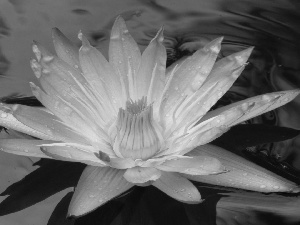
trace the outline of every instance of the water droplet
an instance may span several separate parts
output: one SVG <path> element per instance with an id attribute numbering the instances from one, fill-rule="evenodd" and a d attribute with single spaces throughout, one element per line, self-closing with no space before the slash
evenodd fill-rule
<path id="1" fill-rule="evenodd" d="M 78 39 L 82 41 L 82 39 L 83 35 L 81 31 L 79 31 L 78 35 Z"/>
<path id="2" fill-rule="evenodd" d="M 99 199 L 98 202 L 101 203 L 103 202 L 103 199 Z"/>
<path id="3" fill-rule="evenodd" d="M 247 176 L 249 174 L 247 173 L 243 173 L 243 176 Z"/>
<path id="4" fill-rule="evenodd" d="M 79 67 L 78 65 L 74 65 L 74 66 L 77 70 Z"/>
<path id="5" fill-rule="evenodd" d="M 186 190 L 184 189 L 179 190 L 182 192 L 183 192 Z"/>
<path id="6" fill-rule="evenodd" d="M 28 153 L 29 151 L 25 149 L 24 152 Z"/>
<path id="7" fill-rule="evenodd" d="M 42 68 L 42 73 L 47 74 L 51 73 L 50 72 L 49 70 L 44 68 L 43 70 Z"/>
<path id="8" fill-rule="evenodd" d="M 290 100 L 288 98 L 284 98 L 283 100 L 284 102 L 288 102 Z"/>
<path id="9" fill-rule="evenodd" d="M 266 188 L 266 185 L 260 185 L 260 188 Z"/>
<path id="10" fill-rule="evenodd" d="M 179 89 L 177 85 L 174 89 L 177 91 Z"/>
<path id="11" fill-rule="evenodd" d="M 33 53 L 35 54 L 38 61 L 40 61 L 41 57 L 41 53 L 37 46 L 38 45 L 33 45 L 32 48 Z"/>
<path id="12" fill-rule="evenodd" d="M 94 198 L 96 195 L 92 194 L 89 195 L 90 198 Z"/>
<path id="13" fill-rule="evenodd" d="M 44 56 L 43 59 L 44 62 L 48 63 L 52 61 L 53 61 L 54 57 L 52 56 Z"/>
<path id="14" fill-rule="evenodd" d="M 9 115 L 5 112 L 2 112 L 0 116 L 2 117 L 0 118 L 5 118 Z"/>
<path id="15" fill-rule="evenodd" d="M 280 187 L 276 185 L 272 187 L 275 189 L 279 189 Z"/>

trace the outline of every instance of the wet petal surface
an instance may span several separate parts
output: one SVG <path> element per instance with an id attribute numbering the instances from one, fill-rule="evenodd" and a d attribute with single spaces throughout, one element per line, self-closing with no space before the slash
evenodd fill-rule
<path id="1" fill-rule="evenodd" d="M 85 214 L 91 211 L 104 204 L 108 201 L 129 189 L 134 185 L 126 181 L 123 177 L 124 171 L 110 168 L 108 167 L 100 168 L 98 167 L 88 166 L 83 172 L 78 183 L 71 201 L 68 212 L 69 215 L 80 216 Z"/>

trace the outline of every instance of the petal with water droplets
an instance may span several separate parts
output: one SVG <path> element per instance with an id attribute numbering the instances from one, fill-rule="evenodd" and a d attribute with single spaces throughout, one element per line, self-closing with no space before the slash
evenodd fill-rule
<path id="1" fill-rule="evenodd" d="M 4 104 L 5 103 L 0 103 L 0 125 L 6 128 L 9 128 L 38 138 L 48 140 L 56 140 L 53 137 L 31 128 L 21 122 L 17 120 L 13 114 L 13 110 L 12 105 Z"/>
<path id="2" fill-rule="evenodd" d="M 97 142 L 101 143 L 106 137 L 106 135 L 102 129 L 93 121 L 89 120 L 85 120 L 86 116 L 81 113 L 75 108 L 67 102 L 62 100 L 55 92 L 51 96 L 47 94 L 34 84 L 30 83 L 33 95 L 46 107 L 54 114 L 62 120 L 68 126 L 84 136 L 84 137 L 93 142 Z"/>
<path id="3" fill-rule="evenodd" d="M 136 167 L 128 169 L 127 169 L 125 173 L 124 172 L 124 177 L 128 182 L 140 184 L 140 183 L 144 183 L 150 181 L 154 181 L 160 178 L 161 174 L 160 170 L 157 169 L 152 167 Z"/>
<path id="4" fill-rule="evenodd" d="M 161 105 L 161 110 L 163 115 L 167 120 L 167 125 L 171 125 L 174 121 L 169 120 L 167 115 L 172 113 L 184 99 L 194 94 L 201 86 L 206 79 L 214 65 L 216 59 L 221 47 L 222 38 L 218 38 L 209 43 L 201 49 L 197 51 L 191 56 L 186 59 L 180 66 L 175 67 L 170 76 L 164 91 L 162 98 L 166 100 L 165 104 Z"/>
<path id="5" fill-rule="evenodd" d="M 53 158 L 45 154 L 40 150 L 40 146 L 38 145 L 45 144 L 50 144 L 54 142 L 50 141 L 38 140 L 18 139 L 1 139 L 0 142 L 0 149 L 1 151 L 17 155 L 21 155 L 31 157 L 49 158 Z"/>
<path id="6" fill-rule="evenodd" d="M 53 143 L 55 144 L 43 145 L 42 144 L 41 150 L 43 153 L 55 159 L 66 161 L 77 162 L 81 162 L 89 165 L 98 166 L 106 166 L 106 163 L 97 158 L 93 152 L 78 148 L 70 146 L 64 143 L 61 144 L 62 146 L 58 146 L 56 145 L 60 145 L 60 143 Z"/>
<path id="7" fill-rule="evenodd" d="M 204 175 L 215 174 L 219 173 L 224 172 L 224 168 L 222 168 L 222 166 L 219 160 L 215 158 L 206 156 L 208 157 L 200 157 L 184 158 L 172 160 L 169 160 L 165 162 L 160 165 L 156 166 L 158 169 L 169 172 L 176 172 L 188 174 L 193 175 Z"/>
<path id="8" fill-rule="evenodd" d="M 194 176 L 182 174 L 189 179 L 205 183 L 249 190 L 261 192 L 295 192 L 299 191 L 299 187 L 292 182 L 282 177 L 247 160 L 222 148 L 213 145 L 207 144 L 208 145 L 203 145 L 196 148 L 192 151 L 187 154 L 187 155 L 195 157 L 196 156 L 208 156 L 212 157 L 217 158 L 228 171 L 228 172 L 220 174 L 209 176 Z"/>
<path id="9" fill-rule="evenodd" d="M 77 67 L 78 68 L 79 66 L 78 49 L 79 51 L 78 47 L 73 44 L 58 28 L 53 28 L 52 31 L 52 36 L 55 49 L 56 52 L 59 58 L 63 60 L 70 65 L 71 65 L 76 68 Z"/>
<path id="10" fill-rule="evenodd" d="M 87 144 L 87 141 L 80 135 L 65 125 L 63 123 L 59 118 L 52 114 L 40 108 L 33 107 L 29 107 L 24 105 L 13 105 L 13 114 L 19 121 L 28 126 L 40 132 L 50 136 L 54 139 L 58 141 L 70 142 L 74 142 L 83 144 Z"/>
<path id="11" fill-rule="evenodd" d="M 300 91 L 298 88 L 294 90 L 282 91 L 265 94 L 257 96 L 240 101 L 223 107 L 218 108 L 215 110 L 208 112 L 200 121 L 206 120 L 217 115 L 225 115 L 226 118 L 225 121 L 229 121 L 225 124 L 228 125 L 233 126 L 237 124 L 255 117 L 272 110 L 286 104 L 292 100 L 299 95 Z M 232 117 L 233 113 L 239 111 L 244 111 L 242 115 L 235 118 Z M 244 107 L 247 105 L 252 107 Z"/>
<path id="12" fill-rule="evenodd" d="M 245 64 L 251 53 L 253 49 L 252 47 L 237 53 L 235 53 L 220 60 L 216 62 L 211 72 L 199 90 L 192 97 L 187 99 L 183 102 L 178 110 L 176 121 L 177 122 L 175 126 L 180 128 L 188 125 L 190 126 L 196 123 L 198 119 L 205 115 L 210 109 L 227 91 L 229 89 L 245 68 Z"/>
<path id="13" fill-rule="evenodd" d="M 163 29 L 161 28 L 145 50 L 142 55 L 141 63 L 136 77 L 137 98 L 135 99 L 140 99 L 144 96 L 148 96 L 147 97 L 148 104 L 154 102 L 154 105 L 162 93 L 165 83 L 166 56 L 166 52 L 165 48 L 162 43 L 163 41 Z"/>
<path id="14" fill-rule="evenodd" d="M 137 44 L 128 31 L 125 22 L 122 17 L 118 17 L 115 22 L 112 28 L 111 33 L 109 48 L 109 61 L 111 65 L 115 68 L 116 72 L 123 81 L 125 87 L 123 88 L 126 95 L 129 95 L 129 79 L 133 81 L 136 77 L 136 74 L 138 70 L 141 60 L 141 54 L 139 48 Z M 128 98 L 131 96 L 125 96 Z"/>
<path id="15" fill-rule="evenodd" d="M 95 92 L 100 96 L 104 96 L 102 104 L 105 104 L 106 111 L 108 107 L 116 114 L 118 108 L 123 106 L 125 99 L 123 98 L 120 77 L 116 74 L 114 70 L 101 53 L 97 49 L 92 46 L 84 35 L 81 35 L 82 42 L 82 46 L 79 52 L 79 58 L 82 70 L 86 79 Z"/>
<path id="16" fill-rule="evenodd" d="M 134 185 L 125 180 L 123 176 L 125 170 L 119 170 L 107 167 L 102 168 L 98 167 L 88 166 L 83 172 L 78 183 L 71 201 L 68 212 L 68 216 L 80 216 L 94 210 L 108 201 L 129 189 Z"/>
<path id="17" fill-rule="evenodd" d="M 171 197 L 179 201 L 181 201 L 187 203 L 200 203 L 201 201 L 201 196 L 197 188 L 187 179 L 175 173 L 163 173 L 160 178 L 152 184 L 154 186 L 162 191 Z"/>

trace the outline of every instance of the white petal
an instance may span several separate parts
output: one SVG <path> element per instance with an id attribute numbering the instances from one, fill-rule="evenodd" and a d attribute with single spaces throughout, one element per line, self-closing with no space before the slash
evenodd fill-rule
<path id="1" fill-rule="evenodd" d="M 99 167 L 87 166 L 81 176 L 70 204 L 68 212 L 69 216 L 80 216 L 94 210 L 120 194 L 131 188 L 133 185 L 125 180 L 123 177 L 124 171 L 122 170 L 113 169 L 108 167 L 101 168 Z"/>
<path id="2" fill-rule="evenodd" d="M 12 105 L 8 105 L 3 103 L 0 103 L 0 125 L 6 128 L 9 128 L 38 138 L 48 140 L 55 140 L 55 138 L 53 137 L 36 130 L 31 128 L 17 120 L 13 114 L 13 110 Z"/>
<path id="3" fill-rule="evenodd" d="M 63 60 L 70 65 L 71 65 L 78 68 L 79 67 L 79 63 L 78 52 L 79 51 L 78 47 L 73 44 L 58 28 L 53 28 L 52 31 L 52 36 L 55 49 L 56 52 L 59 58 Z"/>
<path id="4" fill-rule="evenodd" d="M 165 48 L 162 43 L 163 41 L 163 29 L 161 28 L 158 32 L 154 39 L 153 39 L 143 53 L 141 63 L 137 74 L 136 81 L 137 95 L 137 99 L 141 99 L 143 96 L 147 96 L 148 104 L 153 102 L 155 104 L 162 93 L 164 87 L 165 81 L 166 57 L 166 52 Z M 156 108 L 157 106 L 153 107 Z"/>
<path id="5" fill-rule="evenodd" d="M 116 115 L 118 108 L 122 107 L 125 100 L 122 94 L 122 88 L 120 80 L 120 77 L 116 74 L 114 70 L 105 58 L 96 48 L 92 47 L 85 36 L 81 35 L 82 45 L 79 52 L 79 57 L 80 63 L 84 76 L 92 88 L 95 94 L 100 97 L 101 104 L 105 105 L 104 110 L 110 110 L 109 112 Z"/>
<path id="6" fill-rule="evenodd" d="M 150 181 L 154 181 L 160 178 L 161 174 L 160 170 L 156 169 L 157 168 L 145 167 L 136 167 L 128 169 L 127 169 L 125 173 L 124 174 L 124 178 L 129 182 L 137 184 L 144 183 Z"/>
<path id="7" fill-rule="evenodd" d="M 240 101 L 217 109 L 209 112 L 200 120 L 200 122 L 208 119 L 217 115 L 225 115 L 227 123 L 224 125 L 228 125 L 232 126 L 255 117 L 286 104 L 294 99 L 300 92 L 299 88 L 294 90 L 284 91 L 270 93 L 257 96 Z M 243 114 L 239 116 L 235 113 L 243 111 Z M 235 114 L 235 118 L 231 115 Z"/>
<path id="8" fill-rule="evenodd" d="M 202 145 L 187 154 L 190 156 L 208 156 L 216 158 L 220 161 L 224 167 L 230 171 L 226 173 L 209 176 L 198 176 L 182 175 L 189 179 L 205 183 L 249 190 L 261 192 L 299 192 L 300 190 L 298 186 L 292 182 L 285 179 L 249 161 L 226 150 L 216 146 L 210 145 Z"/>
<path id="9" fill-rule="evenodd" d="M 187 179 L 175 173 L 163 173 L 160 178 L 152 184 L 154 186 L 162 191 L 171 197 L 179 201 L 181 201 L 187 203 L 200 203 L 201 201 L 201 196 L 197 188 Z"/>
<path id="10" fill-rule="evenodd" d="M 50 136 L 54 139 L 58 141 L 69 142 L 74 142 L 78 143 L 87 144 L 87 141 L 80 135 L 64 124 L 59 118 L 52 114 L 44 110 L 39 108 L 22 105 L 12 105 L 13 114 L 19 121 L 35 130 Z"/>
<path id="11" fill-rule="evenodd" d="M 179 129 L 187 125 L 190 126 L 194 125 L 197 121 L 199 119 L 206 114 L 209 110 L 227 91 L 232 85 L 242 72 L 244 70 L 245 64 L 253 48 L 249 48 L 245 50 L 234 54 L 224 58 L 218 61 L 214 66 L 211 72 L 201 87 L 194 95 L 187 99 L 182 103 L 175 116 L 176 122 L 172 124 L 173 128 Z"/>
<path id="12" fill-rule="evenodd" d="M 77 148 L 69 146 L 66 143 L 66 146 L 56 146 L 42 145 L 41 150 L 43 153 L 51 157 L 59 160 L 77 162 L 81 162 L 89 165 L 98 166 L 106 166 L 106 163 L 102 161 L 92 152 Z"/>
<path id="13" fill-rule="evenodd" d="M 137 91 L 132 89 L 132 84 L 129 88 L 129 82 L 133 82 L 135 80 L 137 71 L 139 67 L 141 59 L 141 54 L 138 46 L 134 39 L 131 36 L 122 17 L 118 16 L 112 28 L 111 33 L 109 48 L 109 61 L 113 68 L 115 68 L 116 72 L 124 82 L 124 91 L 127 99 L 133 96 L 129 96 L 129 89 L 134 92 Z"/>
<path id="14" fill-rule="evenodd" d="M 21 155 L 31 157 L 49 158 L 53 158 L 45 154 L 40 150 L 40 146 L 39 145 L 43 144 L 47 144 L 54 143 L 51 141 L 38 140 L 18 139 L 1 139 L 0 142 L 0 149 L 1 151 L 17 155 Z"/>
<path id="15" fill-rule="evenodd" d="M 83 76 L 81 71 L 69 65 L 55 56 L 51 54 L 45 49 L 40 45 L 36 44 L 36 48 L 40 50 L 41 56 L 40 62 L 31 59 L 31 66 L 36 75 L 44 90 L 47 94 L 52 96 L 56 96 L 62 101 L 67 102 L 67 104 L 74 108 L 81 113 L 81 117 L 83 117 L 85 121 L 93 120 L 97 122 L 100 126 L 104 126 L 111 117 L 111 113 L 105 113 L 107 107 L 102 106 L 99 102 L 100 97 L 94 95 L 93 91 Z"/>
<path id="16" fill-rule="evenodd" d="M 195 156 L 196 157 L 188 158 L 168 160 L 160 165 L 156 166 L 158 169 L 169 172 L 176 172 L 188 174 L 193 175 L 204 175 L 215 174 L 224 172 L 224 168 L 222 168 L 222 166 L 219 160 L 215 158 L 206 156 L 205 157 Z"/>
<path id="17" fill-rule="evenodd" d="M 203 48 L 194 53 L 191 57 L 189 57 L 179 66 L 174 68 L 173 74 L 169 76 L 169 79 L 164 91 L 162 98 L 162 105 L 160 106 L 161 116 L 167 120 L 167 127 L 174 123 L 174 121 L 170 120 L 174 110 L 181 104 L 184 99 L 194 94 L 201 86 L 209 74 L 214 64 L 219 51 L 221 47 L 222 38 L 219 38 L 209 43 Z"/>
<path id="18" fill-rule="evenodd" d="M 83 119 L 87 116 L 82 115 L 82 113 L 72 106 L 67 102 L 59 98 L 57 94 L 49 96 L 39 88 L 39 87 L 32 83 L 30 83 L 33 95 L 46 107 L 54 114 L 70 127 L 79 133 L 80 133 L 89 140 L 93 142 L 103 142 L 107 137 L 106 133 L 94 122 L 92 124 L 92 121 Z"/>

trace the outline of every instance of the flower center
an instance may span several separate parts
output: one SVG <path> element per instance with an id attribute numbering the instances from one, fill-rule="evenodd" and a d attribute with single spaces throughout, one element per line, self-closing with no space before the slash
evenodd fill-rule
<path id="1" fill-rule="evenodd" d="M 142 99 L 135 101 L 130 100 L 126 102 L 126 109 L 119 108 L 119 111 L 117 121 L 117 133 L 114 146 L 114 150 L 118 151 L 122 156 L 126 158 L 139 159 L 147 159 L 153 156 L 161 147 L 162 139 L 160 130 L 158 125 L 153 119 L 153 105 L 147 105 L 147 100 L 145 96 Z"/>

